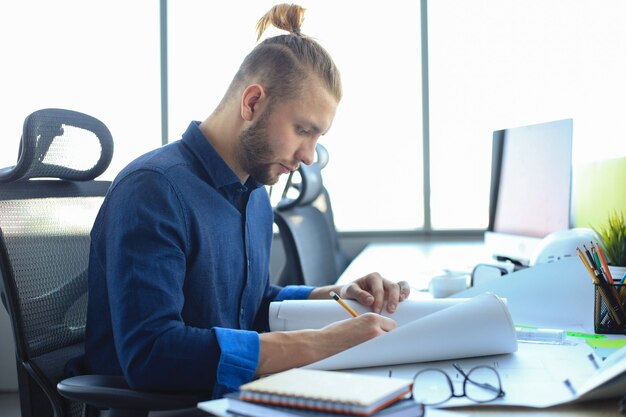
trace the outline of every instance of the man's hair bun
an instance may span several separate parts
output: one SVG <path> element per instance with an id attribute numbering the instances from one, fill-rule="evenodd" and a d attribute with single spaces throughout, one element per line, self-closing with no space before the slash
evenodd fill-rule
<path id="1" fill-rule="evenodd" d="M 300 35 L 300 29 L 303 22 L 305 9 L 299 5 L 282 3 L 274 6 L 261 18 L 257 24 L 257 40 L 259 40 L 267 28 L 272 25 L 279 29 L 287 31 L 293 34 Z"/>

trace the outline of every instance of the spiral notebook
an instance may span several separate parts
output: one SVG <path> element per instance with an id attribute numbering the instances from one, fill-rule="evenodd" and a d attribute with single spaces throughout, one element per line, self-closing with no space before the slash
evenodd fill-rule
<path id="1" fill-rule="evenodd" d="M 413 380 L 339 372 L 296 368 L 255 380 L 240 387 L 239 399 L 246 401 L 315 410 L 363 416 L 368 416 L 385 407 L 401 399 L 410 393 Z"/>

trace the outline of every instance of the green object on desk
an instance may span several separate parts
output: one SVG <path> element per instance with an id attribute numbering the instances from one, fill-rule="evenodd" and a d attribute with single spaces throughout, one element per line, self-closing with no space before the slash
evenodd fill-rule
<path id="1" fill-rule="evenodd" d="M 618 349 L 626 346 L 626 338 L 621 338 L 617 339 L 593 340 L 586 340 L 587 344 L 594 348 L 614 349 Z"/>
<path id="2" fill-rule="evenodd" d="M 572 337 L 576 337 L 588 339 L 605 339 L 607 335 L 599 334 L 593 334 L 578 332 L 571 331 L 567 331 L 565 335 Z"/>

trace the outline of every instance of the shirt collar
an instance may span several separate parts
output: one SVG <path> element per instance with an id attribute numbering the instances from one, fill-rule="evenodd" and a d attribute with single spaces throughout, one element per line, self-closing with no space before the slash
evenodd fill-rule
<path id="1" fill-rule="evenodd" d="M 208 140 L 199 128 L 200 121 L 192 121 L 183 135 L 182 138 L 183 143 L 187 145 L 208 174 L 212 180 L 216 188 L 238 188 L 242 187 L 239 178 L 225 162 Z M 245 188 L 252 190 L 263 186 L 250 176 L 244 185 Z"/>

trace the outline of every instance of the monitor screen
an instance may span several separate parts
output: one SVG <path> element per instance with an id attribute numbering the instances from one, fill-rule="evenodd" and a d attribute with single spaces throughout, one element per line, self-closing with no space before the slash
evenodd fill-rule
<path id="1" fill-rule="evenodd" d="M 541 239 L 552 232 L 569 229 L 571 225 L 570 207 L 571 198 L 572 144 L 572 118 L 544 123 L 495 131 L 493 135 L 493 144 L 489 226 L 485 238 L 488 248 L 495 257 L 512 259 L 526 265 L 534 249 Z"/>

